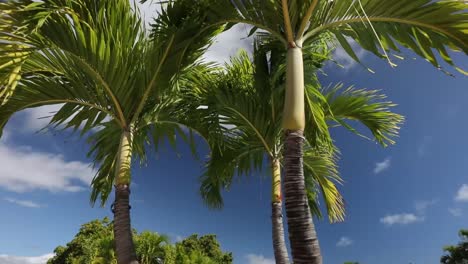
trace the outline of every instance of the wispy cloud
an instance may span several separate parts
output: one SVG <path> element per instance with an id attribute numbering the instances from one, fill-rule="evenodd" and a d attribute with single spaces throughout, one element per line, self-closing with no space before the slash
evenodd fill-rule
<path id="1" fill-rule="evenodd" d="M 449 208 L 448 210 L 450 214 L 456 217 L 462 216 L 462 209 L 460 208 Z"/>
<path id="2" fill-rule="evenodd" d="M 342 66 L 343 66 L 345 71 L 348 71 L 358 65 L 358 63 L 354 59 L 350 57 L 346 51 L 339 45 L 337 49 L 334 50 L 332 56 L 334 60 Z M 366 53 L 366 52 L 357 42 L 350 38 L 346 38 L 350 44 L 356 55 L 359 59 L 363 59 L 365 57 Z"/>
<path id="3" fill-rule="evenodd" d="M 423 140 L 422 141 L 418 147 L 417 152 L 418 156 L 421 157 L 422 157 L 428 154 L 430 144 L 432 143 L 432 137 L 430 136 L 424 136 Z"/>
<path id="4" fill-rule="evenodd" d="M 0 256 L 0 263 L 3 264 L 46 264 L 47 260 L 48 260 L 54 256 L 54 255 L 55 254 L 51 253 L 50 254 L 46 254 L 41 256 L 31 257 L 16 256 L 6 255 L 5 254 L 1 255 Z"/>
<path id="5" fill-rule="evenodd" d="M 247 264 L 275 264 L 275 263 L 274 259 L 264 257 L 263 255 L 249 254 L 245 256 L 246 260 L 247 260 Z"/>
<path id="6" fill-rule="evenodd" d="M 401 213 L 403 214 L 398 214 L 388 215 L 380 219 L 380 222 L 388 226 L 397 225 L 406 225 L 424 221 L 424 217 L 418 216 L 412 213 Z"/>
<path id="7" fill-rule="evenodd" d="M 429 208 L 437 203 L 439 199 L 434 199 L 430 200 L 419 200 L 414 202 L 414 207 L 415 213 L 403 213 L 389 214 L 381 218 L 380 217 L 380 222 L 388 226 L 397 225 L 405 225 L 412 224 L 424 221 L 426 217 L 426 213 Z"/>
<path id="8" fill-rule="evenodd" d="M 430 207 L 436 204 L 439 201 L 436 199 L 432 199 L 434 200 L 424 200 L 416 201 L 414 204 L 415 209 L 418 214 L 420 215 L 424 215 L 429 207 Z"/>
<path id="9" fill-rule="evenodd" d="M 458 191 L 456 195 L 455 200 L 461 202 L 468 202 L 468 186 L 467 184 L 463 184 Z"/>
<path id="10" fill-rule="evenodd" d="M 5 197 L 4 200 L 10 203 L 12 203 L 23 207 L 36 208 L 40 208 L 45 206 L 40 204 L 39 204 L 35 202 L 28 200 L 22 200 L 16 199 L 9 197 Z"/>
<path id="11" fill-rule="evenodd" d="M 337 243 L 336 246 L 339 247 L 346 247 L 350 246 L 355 242 L 352 240 L 348 237 L 341 237 Z"/>
<path id="12" fill-rule="evenodd" d="M 0 143 L 0 186 L 8 190 L 15 192 L 24 192 L 36 190 L 44 190 L 54 192 L 75 192 L 83 190 L 89 185 L 95 173 L 90 164 L 78 161 L 68 161 L 61 155 L 43 152 L 38 152 L 26 147 L 11 147 Z"/>
<path id="13" fill-rule="evenodd" d="M 390 168 L 391 164 L 391 158 L 386 158 L 385 160 L 381 162 L 377 162 L 375 165 L 374 170 L 373 169 L 374 174 L 378 174 Z"/>

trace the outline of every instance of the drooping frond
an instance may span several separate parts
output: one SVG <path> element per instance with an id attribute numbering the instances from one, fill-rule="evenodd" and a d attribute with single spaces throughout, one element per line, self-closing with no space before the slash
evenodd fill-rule
<path id="1" fill-rule="evenodd" d="M 344 202 L 342 197 L 336 185 L 342 183 L 342 180 L 339 174 L 337 164 L 337 151 L 335 147 L 330 148 L 328 145 L 324 147 L 320 146 L 316 147 L 306 146 L 304 150 L 304 171 L 306 184 L 307 194 L 309 200 L 309 204 L 312 214 L 320 218 L 322 217 L 319 205 L 318 193 L 321 193 L 327 209 L 330 222 L 339 222 L 344 220 L 345 213 Z"/>
<path id="2" fill-rule="evenodd" d="M 263 160 L 265 156 L 265 151 L 262 146 L 252 146 L 239 140 L 235 146 L 232 141 L 229 147 L 223 146 L 212 146 L 212 151 L 206 164 L 204 172 L 200 179 L 200 194 L 205 204 L 209 207 L 215 209 L 220 209 L 223 205 L 222 191 L 229 189 L 235 176 L 246 176 L 250 175 L 254 172 L 260 172 L 263 166 Z"/>
<path id="3" fill-rule="evenodd" d="M 92 188 L 90 199 L 91 204 L 94 205 L 98 198 L 101 200 L 101 206 L 104 206 L 112 190 L 116 173 L 117 166 L 116 164 L 119 151 L 119 145 L 121 134 L 121 129 L 113 123 L 109 122 L 104 124 L 100 130 L 90 135 L 87 140 L 91 147 L 88 153 L 88 157 L 92 158 L 94 167 L 97 171 L 97 172 L 93 179 L 91 184 Z"/>
<path id="4" fill-rule="evenodd" d="M 345 88 L 343 84 L 338 84 L 323 91 L 326 97 L 326 103 L 323 107 L 328 109 L 326 119 L 334 121 L 348 129 L 354 133 L 361 135 L 357 130 L 347 123 L 347 120 L 352 121 L 357 121 L 361 123 L 370 130 L 375 140 L 383 146 L 396 143 L 393 138 L 397 137 L 400 126 L 404 120 L 404 117 L 391 111 L 395 104 L 386 100 L 386 96 L 377 90 L 357 89 L 352 86 Z"/>
<path id="5" fill-rule="evenodd" d="M 112 117 L 114 114 L 107 110 L 105 105 L 101 105 L 93 100 L 93 96 L 85 91 L 81 91 L 72 89 L 68 82 L 60 77 L 48 77 L 36 75 L 31 77 L 27 76 L 23 79 L 14 95 L 5 104 L 0 107 L 0 133 L 12 115 L 24 109 L 37 107 L 47 105 L 62 105 L 60 110 L 52 114 L 51 125 L 61 129 L 67 128 L 80 129 L 82 135 L 97 126 L 107 117 Z"/>

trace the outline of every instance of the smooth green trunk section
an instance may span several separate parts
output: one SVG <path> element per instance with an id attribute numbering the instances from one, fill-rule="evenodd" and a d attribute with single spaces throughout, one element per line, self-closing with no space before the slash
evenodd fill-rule
<path id="1" fill-rule="evenodd" d="M 280 163 L 278 159 L 273 159 L 271 164 L 272 168 L 272 201 L 273 203 L 278 202 L 282 203 L 281 184 L 281 174 Z"/>
<path id="2" fill-rule="evenodd" d="M 281 170 L 280 163 L 279 159 L 271 159 L 272 175 L 272 234 L 272 238 L 275 260 L 276 264 L 290 264 L 288 252 L 285 240 L 283 217 L 282 197 L 281 190 L 282 187 L 281 182 Z"/>
<path id="3" fill-rule="evenodd" d="M 286 80 L 286 91 L 284 108 L 283 119 L 283 130 L 299 130 L 303 131 L 305 127 L 305 117 L 304 94 L 304 72 L 302 50 L 300 47 L 302 45 L 302 41 L 296 41 L 297 47 L 289 48 L 287 53 Z"/>
<path id="4" fill-rule="evenodd" d="M 130 171 L 131 167 L 132 151 L 132 137 L 133 135 L 131 131 L 124 131 L 121 136 L 119 147 L 119 151 L 118 155 L 115 180 L 115 185 L 130 185 L 131 178 Z"/>

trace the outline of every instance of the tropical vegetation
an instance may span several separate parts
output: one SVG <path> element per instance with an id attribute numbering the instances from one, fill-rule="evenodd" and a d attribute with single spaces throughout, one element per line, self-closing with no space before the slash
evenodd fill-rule
<path id="1" fill-rule="evenodd" d="M 461 229 L 459 232 L 459 237 L 461 241 L 456 245 L 447 246 L 443 248 L 444 252 L 446 252 L 446 254 L 441 257 L 440 262 L 442 264 L 463 264 L 468 263 L 468 230 L 466 229 Z"/>
<path id="2" fill-rule="evenodd" d="M 139 233 L 133 229 L 137 258 L 141 264 L 198 264 L 231 264 L 233 261 L 232 254 L 221 250 L 220 245 L 215 235 L 207 235 L 199 236 L 195 234 L 173 244 L 167 236 L 152 232 L 146 231 Z M 73 239 L 64 246 L 59 246 L 54 250 L 55 256 L 48 261 L 47 264 L 107 264 L 118 263 L 115 254 L 113 230 L 113 223 L 107 217 L 102 220 L 94 220 L 82 225 L 78 232 Z"/>

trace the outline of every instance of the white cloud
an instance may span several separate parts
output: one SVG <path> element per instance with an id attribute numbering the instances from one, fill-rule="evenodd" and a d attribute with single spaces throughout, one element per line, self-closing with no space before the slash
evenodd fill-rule
<path id="1" fill-rule="evenodd" d="M 133 3 L 137 2 L 141 15 L 148 26 L 152 21 L 154 17 L 156 17 L 161 8 L 160 9 L 160 4 L 157 3 L 160 1 L 153 1 L 149 0 L 144 4 L 138 3 L 141 1 L 139 0 L 132 0 Z"/>
<path id="2" fill-rule="evenodd" d="M 448 210 L 450 214 L 456 217 L 458 217 L 462 215 L 462 209 L 460 208 L 449 208 Z"/>
<path id="3" fill-rule="evenodd" d="M 350 57 L 346 51 L 340 46 L 342 45 L 338 45 L 338 46 L 333 52 L 332 56 L 334 60 L 344 67 L 344 70 L 348 71 L 350 69 L 354 67 L 359 64 L 354 60 L 354 59 Z M 348 41 L 355 53 L 357 57 L 361 60 L 363 59 L 366 53 L 366 52 L 357 42 L 350 38 L 347 38 Z"/>
<path id="4" fill-rule="evenodd" d="M 414 205 L 417 213 L 421 215 L 421 214 L 424 215 L 426 211 L 429 207 L 434 205 L 437 203 L 437 199 L 432 199 L 434 200 L 426 200 L 416 201 Z"/>
<path id="5" fill-rule="evenodd" d="M 34 152 L 31 148 L 23 147 L 10 147 L 0 143 L 0 186 L 8 190 L 16 192 L 24 192 L 36 190 L 44 190 L 54 192 L 76 192 L 85 189 L 90 183 L 95 173 L 89 164 L 78 161 L 66 161 L 63 156 L 55 154 L 42 152 Z"/>
<path id="6" fill-rule="evenodd" d="M 374 171 L 374 174 L 378 174 L 390 168 L 391 164 L 391 160 L 390 158 L 386 158 L 385 160 L 381 162 L 377 162 L 373 171 Z"/>
<path id="7" fill-rule="evenodd" d="M 31 257 L 12 256 L 10 255 L 0 255 L 0 263 L 3 264 L 46 264 L 47 260 L 53 257 L 55 255 L 51 253 L 50 254 L 46 254 L 41 256 Z"/>
<path id="8" fill-rule="evenodd" d="M 341 237 L 337 243 L 336 246 L 339 247 L 346 247 L 351 246 L 354 242 L 354 241 L 347 237 Z"/>
<path id="9" fill-rule="evenodd" d="M 204 56 L 205 60 L 209 62 L 214 62 L 223 63 L 229 61 L 229 57 L 236 55 L 241 48 L 247 50 L 250 54 L 253 49 L 253 37 L 247 38 L 248 34 L 251 29 L 251 27 L 247 25 L 240 24 L 233 27 L 229 30 L 221 34 L 215 39 L 215 43 L 208 49 Z"/>
<path id="10" fill-rule="evenodd" d="M 246 254 L 247 264 L 275 264 L 275 263 L 274 259 L 267 258 L 262 255 L 250 254 L 248 254 L 247 256 Z"/>
<path id="11" fill-rule="evenodd" d="M 464 202 L 468 202 L 468 186 L 467 184 L 463 184 L 460 189 L 459 189 L 455 198 L 456 201 Z"/>
<path id="12" fill-rule="evenodd" d="M 411 224 L 424 221 L 424 217 L 415 215 L 416 214 L 408 213 L 404 213 L 402 214 L 398 214 L 388 215 L 380 219 L 380 222 L 388 226 L 391 226 L 396 224 L 403 225 Z"/>
<path id="13" fill-rule="evenodd" d="M 50 120 L 50 116 L 59 110 L 62 106 L 62 103 L 57 105 L 50 105 L 27 109 L 21 112 L 22 127 L 22 131 L 27 132 L 36 132 L 48 125 Z"/>
<path id="14" fill-rule="evenodd" d="M 12 203 L 20 206 L 32 208 L 40 208 L 45 206 L 43 205 L 39 204 L 35 202 L 28 200 L 21 200 L 8 197 L 5 197 L 4 200 L 10 203 Z"/>

